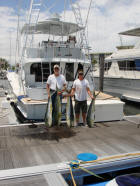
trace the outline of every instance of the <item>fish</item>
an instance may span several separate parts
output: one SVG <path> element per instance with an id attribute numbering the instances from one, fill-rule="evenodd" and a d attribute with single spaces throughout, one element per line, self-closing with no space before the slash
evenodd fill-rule
<path id="1" fill-rule="evenodd" d="M 62 113 L 61 112 L 61 102 L 60 95 L 58 95 L 59 90 L 60 89 L 56 88 L 56 95 L 55 99 L 54 112 L 55 113 L 54 116 L 53 120 L 54 124 L 55 125 L 60 126 L 61 122 Z"/>
<path id="2" fill-rule="evenodd" d="M 99 93 L 95 95 L 95 91 L 93 94 L 93 95 L 95 99 L 92 99 L 92 100 L 89 106 L 86 119 L 87 123 L 87 124 L 90 128 L 94 127 L 95 115 L 95 100 L 97 96 L 100 92 L 97 92 Z"/>
<path id="3" fill-rule="evenodd" d="M 52 102 L 51 95 L 49 99 L 48 98 L 48 103 L 46 108 L 45 119 L 45 124 L 47 127 L 51 127 L 52 125 Z"/>
<path id="4" fill-rule="evenodd" d="M 74 126 L 74 111 L 72 101 L 72 99 L 70 95 L 69 97 L 67 97 L 66 111 L 66 123 L 69 128 L 73 126 Z"/>

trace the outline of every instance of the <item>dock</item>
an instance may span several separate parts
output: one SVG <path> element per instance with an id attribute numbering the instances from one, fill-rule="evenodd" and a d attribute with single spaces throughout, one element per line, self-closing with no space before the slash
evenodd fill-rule
<path id="1" fill-rule="evenodd" d="M 51 181 L 56 179 L 57 185 L 65 185 L 64 180 L 61 175 L 55 172 L 55 169 L 59 169 L 68 168 L 68 162 L 76 159 L 77 154 L 85 152 L 89 152 L 98 155 L 99 158 L 103 157 L 128 153 L 132 153 L 140 150 L 140 129 L 131 121 L 126 120 L 109 122 L 96 122 L 94 128 L 82 127 L 76 127 L 70 128 L 63 127 L 46 129 L 45 125 L 41 123 L 38 123 L 36 128 L 29 126 L 33 124 L 18 124 L 14 122 L 10 124 L 6 114 L 1 117 L 0 124 L 0 185 L 8 185 L 8 186 L 21 184 L 21 186 L 26 184 L 31 185 L 51 186 L 55 185 L 55 181 L 53 184 Z M 44 171 L 43 175 L 38 173 L 38 174 L 29 174 L 30 173 L 34 171 L 40 172 L 40 170 Z M 15 175 L 16 181 L 12 179 Z M 24 175 L 27 173 L 31 176 Z M 1 96 L 0 100 L 4 99 Z M 23 174 L 21 176 L 17 174 Z M 23 178 L 27 176 L 27 179 Z M 13 116 L 10 117 L 13 119 Z"/>
<path id="2" fill-rule="evenodd" d="M 133 152 L 140 150 L 140 137 L 139 139 L 140 130 L 133 124 L 126 121 L 120 121 L 116 122 L 97 123 L 95 128 L 89 128 L 81 127 L 69 129 L 65 128 L 53 128 L 48 131 L 43 124 L 35 128 L 29 128 L 28 126 L 6 127 L 0 128 L 0 170 L 16 168 L 27 167 L 38 165 L 66 162 L 76 159 L 77 154 L 85 152 L 90 152 L 96 154 L 100 157 L 110 155 Z"/>

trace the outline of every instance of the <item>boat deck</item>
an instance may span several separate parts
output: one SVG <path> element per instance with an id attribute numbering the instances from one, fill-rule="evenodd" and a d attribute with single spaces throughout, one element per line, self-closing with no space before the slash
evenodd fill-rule
<path id="1" fill-rule="evenodd" d="M 112 96 L 108 94 L 106 94 L 102 92 L 100 92 L 100 93 L 97 97 L 96 99 L 99 100 L 120 100 L 120 99 L 114 96 Z M 31 99 L 27 97 L 26 98 L 22 98 L 21 100 L 23 103 L 30 104 L 38 104 L 42 103 L 46 104 L 47 102 L 47 100 L 37 100 Z M 95 94 L 99 93 L 97 91 L 96 90 Z M 90 97 L 89 100 L 90 102 Z M 65 98 L 64 101 L 65 103 Z"/>

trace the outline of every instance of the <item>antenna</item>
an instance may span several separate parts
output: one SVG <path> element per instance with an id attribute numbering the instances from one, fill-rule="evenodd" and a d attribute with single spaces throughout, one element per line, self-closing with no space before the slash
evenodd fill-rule
<path id="1" fill-rule="evenodd" d="M 19 29 L 20 25 L 19 27 L 20 17 L 20 13 L 21 1 L 23 0 L 19 0 L 18 5 L 18 11 L 17 15 L 18 19 L 17 26 L 16 41 L 16 45 L 15 58 L 15 67 L 17 63 L 17 56 L 19 56 L 19 40 L 20 32 L 19 34 L 20 27 Z"/>
<path id="2" fill-rule="evenodd" d="M 72 0 L 70 0 L 71 6 L 75 17 L 76 23 L 80 26 L 84 28 L 84 30 L 83 28 L 80 32 L 80 47 L 84 49 L 85 50 L 85 54 L 88 54 L 89 57 L 89 50 L 88 43 L 85 32 L 85 27 L 82 21 L 82 18 L 79 4 L 77 3 L 79 2 L 75 2 L 73 5 Z M 87 25 L 87 21 L 86 19 L 86 23 Z"/>
<path id="3" fill-rule="evenodd" d="M 25 34 L 24 32 L 23 41 L 23 45 L 21 57 L 20 61 L 21 65 L 21 77 L 22 85 L 24 93 L 25 94 L 23 83 L 22 77 L 23 71 L 23 62 L 25 54 L 25 53 L 27 46 L 31 46 L 29 47 L 33 46 L 33 43 L 34 33 L 32 33 L 31 38 L 30 40 L 27 33 L 30 26 L 30 25 L 34 25 L 34 29 L 35 28 L 37 23 L 38 23 L 39 13 L 40 15 L 40 9 L 42 4 L 42 0 L 31 0 L 30 3 L 30 7 L 28 17 L 26 23 L 28 25 Z M 35 32 L 35 29 L 34 30 Z"/>
<path id="4" fill-rule="evenodd" d="M 119 34 L 120 42 L 121 46 L 123 46 L 122 36 L 120 35 Z"/>
<path id="5" fill-rule="evenodd" d="M 12 31 L 9 32 L 9 36 L 10 44 L 9 42 L 10 46 L 9 59 L 10 64 L 11 62 L 11 39 Z"/>

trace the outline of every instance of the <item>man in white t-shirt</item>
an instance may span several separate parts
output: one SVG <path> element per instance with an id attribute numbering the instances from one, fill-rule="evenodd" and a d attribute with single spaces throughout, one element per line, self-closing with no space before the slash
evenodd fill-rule
<path id="1" fill-rule="evenodd" d="M 79 122 L 80 110 L 82 110 L 82 112 L 83 124 L 86 125 L 86 121 L 87 105 L 87 92 L 88 94 L 91 98 L 91 99 L 95 99 L 94 98 L 90 90 L 89 84 L 88 80 L 84 79 L 83 72 L 84 71 L 79 71 L 78 74 L 78 79 L 77 79 L 74 81 L 71 93 L 72 96 L 75 95 L 75 111 L 77 126 Z"/>
<path id="2" fill-rule="evenodd" d="M 60 73 L 60 69 L 59 65 L 54 65 L 54 74 L 53 74 L 48 77 L 47 84 L 47 89 L 48 97 L 49 99 L 51 94 L 52 96 L 51 95 L 52 102 L 52 106 L 54 109 L 55 103 L 55 98 L 57 94 L 56 92 L 56 88 L 60 89 L 59 90 L 58 95 L 59 93 L 61 100 L 62 98 L 62 92 L 65 91 L 66 87 L 66 82 L 65 77 L 61 74 Z M 51 113 L 55 114 L 54 112 Z"/>
<path id="3" fill-rule="evenodd" d="M 50 92 L 53 91 L 55 92 L 56 91 L 56 87 L 60 90 L 59 93 L 60 96 L 65 89 L 66 87 L 66 82 L 65 77 L 61 74 L 60 73 L 60 69 L 59 65 L 54 65 L 54 74 L 51 74 L 48 78 L 47 83 L 47 87 L 48 99 L 50 96 Z"/>

